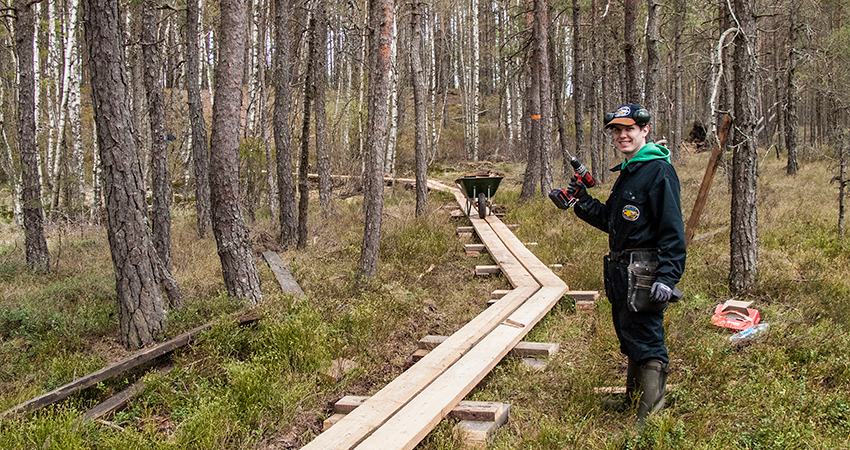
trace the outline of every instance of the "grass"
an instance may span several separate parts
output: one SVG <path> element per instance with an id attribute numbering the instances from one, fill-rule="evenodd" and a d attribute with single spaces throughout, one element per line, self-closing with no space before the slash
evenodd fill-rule
<path id="1" fill-rule="evenodd" d="M 413 193 L 398 186 L 387 191 L 378 279 L 365 284 L 356 278 L 363 219 L 359 198 L 336 200 L 331 218 L 320 221 L 317 203 L 312 206 L 308 249 L 279 252 L 308 296 L 303 301 L 281 293 L 269 269 L 258 259 L 265 296 L 256 325 L 240 328 L 226 318 L 245 306 L 225 295 L 213 236 L 197 237 L 191 210 L 175 209 L 173 231 L 174 273 L 187 299 L 185 310 L 170 315 L 163 339 L 210 321 L 217 323 L 192 345 L 170 356 L 171 372 L 131 373 L 89 389 L 73 398 L 29 415 L 0 421 L 0 447 L 7 449 L 269 449 L 303 445 L 321 430 L 321 420 L 329 415 L 331 402 L 344 395 L 371 395 L 401 372 L 418 339 L 428 334 L 449 335 L 484 309 L 491 290 L 508 288 L 505 277 L 473 278 L 474 265 L 494 263 L 488 255 L 466 257 L 462 246 L 475 240 L 454 235 L 458 225 L 442 207 L 454 199 L 433 192 L 428 217 L 415 219 Z M 665 319 L 672 370 L 666 408 L 640 431 L 634 428 L 632 414 L 601 410 L 594 387 L 622 385 L 626 365 L 611 324 L 610 307 L 603 295 L 595 312 L 580 315 L 565 298 L 529 333 L 528 340 L 562 344 L 543 372 L 531 371 L 515 359 L 504 359 L 466 398 L 511 403 L 511 418 L 498 432 L 490 448 L 503 449 L 718 449 L 829 449 L 850 447 L 850 264 L 846 238 L 838 235 L 836 188 L 828 184 L 834 170 L 826 158 L 804 160 L 800 175 L 787 178 L 782 162 L 769 157 L 761 162 L 759 184 L 759 285 L 748 297 L 771 327 L 766 338 L 739 349 L 728 345 L 728 332 L 709 325 L 714 306 L 727 299 L 729 190 L 724 172 L 718 172 L 697 235 L 708 234 L 689 248 L 687 270 L 680 284 L 686 298 L 668 310 Z M 48 237 L 55 270 L 48 276 L 36 276 L 25 270 L 21 232 L 8 225 L 2 228 L 0 255 L 0 409 L 6 409 L 128 355 L 117 343 L 113 275 L 105 233 L 97 227 L 53 226 Z M 520 224 L 515 232 L 545 264 L 563 264 L 560 274 L 573 290 L 603 290 L 600 259 L 607 250 L 607 236 L 541 199 L 525 204 L 517 203 L 522 167 L 505 164 L 480 164 L 506 174 L 494 200 L 508 209 L 504 222 Z M 104 421 L 77 426 L 78 415 L 143 375 L 147 388 L 122 411 Z M 709 155 L 690 153 L 678 166 L 686 219 L 690 212 Z M 462 448 L 449 420 L 442 422 L 417 448 L 430 450 Z M 341 356 L 358 362 L 358 368 L 334 386 L 315 374 Z M 256 249 L 274 248 L 275 226 L 261 212 L 251 227 Z M 448 182 L 475 166 L 435 169 L 433 175 Z M 604 199 L 611 183 L 591 189 L 591 194 Z"/>

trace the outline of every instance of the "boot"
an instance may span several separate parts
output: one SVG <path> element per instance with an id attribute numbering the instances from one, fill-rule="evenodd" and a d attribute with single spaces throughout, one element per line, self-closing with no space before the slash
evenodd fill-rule
<path id="1" fill-rule="evenodd" d="M 639 368 L 639 374 L 638 378 L 642 389 L 638 406 L 637 415 L 637 424 L 640 428 L 649 416 L 654 414 L 661 410 L 664 405 L 666 390 L 667 377 L 669 372 L 669 366 L 659 360 L 651 360 Z"/>
<path id="2" fill-rule="evenodd" d="M 639 372 L 640 366 L 633 360 L 629 357 L 628 362 L 626 384 L 626 392 L 623 394 L 615 394 L 602 400 L 602 404 L 603 408 L 621 412 L 626 410 L 633 406 L 635 398 L 640 390 L 640 385 Z"/>

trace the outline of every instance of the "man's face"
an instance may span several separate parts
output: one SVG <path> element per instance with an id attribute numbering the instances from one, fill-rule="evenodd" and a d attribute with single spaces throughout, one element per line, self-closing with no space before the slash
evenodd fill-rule
<path id="1" fill-rule="evenodd" d="M 646 144 L 646 136 L 648 135 L 649 127 L 645 126 L 641 128 L 635 124 L 627 125 L 617 124 L 610 126 L 609 130 L 619 150 L 627 160 L 632 158 L 637 152 L 641 148 Z"/>

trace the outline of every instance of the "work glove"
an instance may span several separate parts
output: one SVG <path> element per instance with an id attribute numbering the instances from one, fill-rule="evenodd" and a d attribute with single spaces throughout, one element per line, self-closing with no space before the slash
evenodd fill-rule
<path id="1" fill-rule="evenodd" d="M 581 203 L 591 198 L 586 189 L 584 184 L 575 176 L 570 182 L 567 188 L 567 194 L 577 199 L 578 203 Z"/>
<path id="2" fill-rule="evenodd" d="M 672 298 L 673 294 L 673 289 L 664 284 L 657 281 L 652 285 L 650 293 L 653 300 L 660 303 L 667 302 Z"/>

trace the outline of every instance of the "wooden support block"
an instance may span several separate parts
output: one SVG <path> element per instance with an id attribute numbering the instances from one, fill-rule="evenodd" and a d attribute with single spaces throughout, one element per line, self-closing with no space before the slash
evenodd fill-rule
<path id="1" fill-rule="evenodd" d="M 324 381 L 331 384 L 335 384 L 342 380 L 347 373 L 358 367 L 356 362 L 344 358 L 340 358 L 332 361 L 330 368 L 324 371 L 320 371 L 318 374 Z"/>
<path id="2" fill-rule="evenodd" d="M 471 235 L 474 231 L 474 227 L 472 226 L 459 226 L 456 231 L 458 235 L 466 235 L 464 234 Z"/>
<path id="3" fill-rule="evenodd" d="M 525 243 L 523 244 L 527 247 L 537 246 L 539 244 L 536 242 L 527 242 L 529 243 Z"/>
<path id="4" fill-rule="evenodd" d="M 577 301 L 588 301 L 595 302 L 599 297 L 599 291 L 566 291 L 565 295 L 573 298 Z"/>
<path id="5" fill-rule="evenodd" d="M 491 299 L 496 300 L 500 299 L 512 291 L 510 290 L 494 290 L 491 294 Z"/>
<path id="6" fill-rule="evenodd" d="M 474 276 L 478 276 L 500 274 L 501 272 L 501 267 L 497 265 L 478 265 L 475 268 Z"/>
<path id="7" fill-rule="evenodd" d="M 452 203 L 445 206 L 444 208 L 450 211 L 459 210 L 461 209 L 459 205 L 457 204 Z"/>
<path id="8" fill-rule="evenodd" d="M 576 310 L 580 312 L 591 312 L 595 310 L 595 302 L 591 301 L 576 301 Z"/>
<path id="9" fill-rule="evenodd" d="M 550 264 L 548 267 L 553 270 L 560 270 L 563 268 L 563 264 Z"/>
<path id="10" fill-rule="evenodd" d="M 488 442 L 492 440 L 497 429 L 506 422 L 509 414 L 510 405 L 506 404 L 503 413 L 497 419 L 492 421 L 470 420 L 462 420 L 455 426 L 454 431 L 462 434 L 465 448 L 486 448 Z"/>
<path id="11" fill-rule="evenodd" d="M 465 244 L 465 249 L 467 252 L 472 251 L 481 252 L 486 251 L 486 246 L 483 244 Z"/>
<path id="12" fill-rule="evenodd" d="M 461 210 L 457 209 L 455 210 L 451 210 L 450 213 L 451 218 L 458 219 L 467 217 L 467 215 Z"/>
<path id="13" fill-rule="evenodd" d="M 513 230 L 517 229 L 519 226 L 519 224 L 509 224 L 505 225 L 510 229 Z"/>
<path id="14" fill-rule="evenodd" d="M 495 422 L 499 420 L 504 420 L 504 417 L 509 411 L 511 405 L 499 402 L 475 401 L 461 401 L 448 413 L 448 417 L 457 420 L 467 420 Z M 369 399 L 369 396 L 345 396 L 334 404 L 334 413 L 342 415 L 350 413 Z"/>
<path id="15" fill-rule="evenodd" d="M 556 343 L 542 343 L 521 341 L 513 348 L 509 354 L 513 356 L 523 357 L 540 356 L 548 357 L 553 355 L 558 352 L 560 348 L 560 344 Z M 429 351 L 435 348 L 448 338 L 446 336 L 428 335 L 418 341 L 418 351 L 422 350 Z"/>
<path id="16" fill-rule="evenodd" d="M 521 363 L 527 367 L 532 370 L 541 371 L 545 370 L 547 364 L 546 362 L 536 358 L 532 358 L 523 358 Z"/>
<path id="17" fill-rule="evenodd" d="M 327 430 L 344 418 L 346 414 L 342 413 L 335 413 L 323 421 L 323 432 Z"/>
<path id="18" fill-rule="evenodd" d="M 594 394 L 623 394 L 626 392 L 626 388 L 623 386 L 610 386 L 606 387 L 598 387 L 594 388 Z M 669 384 L 666 386 L 666 390 L 669 391 L 677 386 L 674 384 Z"/>

